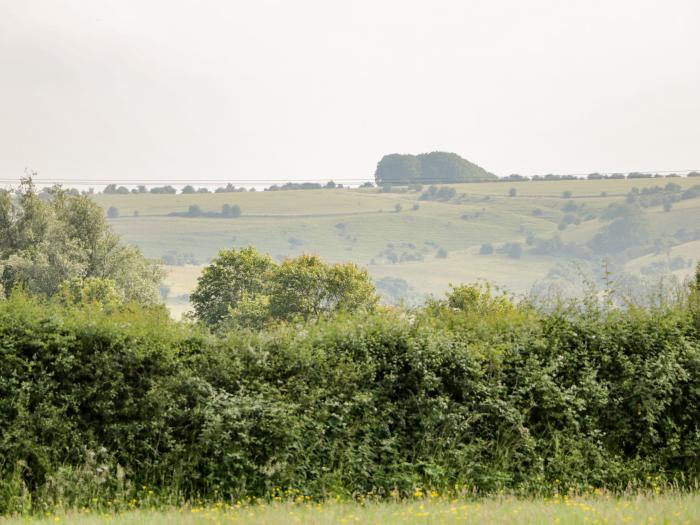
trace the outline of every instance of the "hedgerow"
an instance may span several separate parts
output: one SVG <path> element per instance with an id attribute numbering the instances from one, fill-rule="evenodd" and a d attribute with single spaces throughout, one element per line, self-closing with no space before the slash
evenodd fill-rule
<path id="1" fill-rule="evenodd" d="M 460 486 L 474 493 L 506 492 L 529 494 L 593 487 L 620 489 L 660 479 L 690 487 L 700 475 L 700 326 L 696 308 L 688 302 L 652 308 L 558 307 L 546 312 L 490 295 L 488 290 L 461 286 L 445 301 L 433 301 L 418 311 L 382 310 L 372 314 L 341 315 L 302 324 L 284 324 L 258 332 L 238 331 L 213 335 L 199 326 L 171 321 L 163 309 L 138 307 L 67 306 L 15 293 L 0 305 L 0 514 L 63 506 L 90 506 L 97 500 L 119 506 L 146 493 L 165 499 L 268 497 L 289 488 L 310 496 L 413 493 L 417 486 L 449 491 Z"/>

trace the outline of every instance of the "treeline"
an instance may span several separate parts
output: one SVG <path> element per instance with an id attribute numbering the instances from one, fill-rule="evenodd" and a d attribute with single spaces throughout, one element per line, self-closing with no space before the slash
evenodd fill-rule
<path id="1" fill-rule="evenodd" d="M 489 288 L 464 286 L 412 313 L 376 308 L 356 314 L 340 312 L 306 321 L 278 323 L 256 331 L 238 329 L 212 334 L 200 325 L 170 321 L 165 309 L 104 305 L 96 301 L 61 303 L 15 293 L 0 303 L 0 415 L 0 513 L 47 509 L 55 506 L 82 507 L 109 500 L 114 508 L 127 507 L 130 499 L 145 497 L 141 487 L 170 500 L 264 497 L 292 488 L 307 496 L 411 494 L 417 487 L 453 490 L 457 486 L 473 495 L 504 491 L 527 495 L 604 487 L 621 490 L 666 481 L 693 487 L 700 474 L 700 319 L 697 295 L 680 302 L 648 309 L 596 306 L 596 302 L 555 306 L 547 313 L 490 292 Z"/>

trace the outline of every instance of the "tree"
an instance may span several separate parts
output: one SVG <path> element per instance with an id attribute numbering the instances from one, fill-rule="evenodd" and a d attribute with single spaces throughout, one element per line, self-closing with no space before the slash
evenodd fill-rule
<path id="1" fill-rule="evenodd" d="M 196 204 L 192 205 L 190 205 L 188 209 L 187 216 L 192 217 L 200 217 L 203 213 L 200 206 Z"/>
<path id="2" fill-rule="evenodd" d="M 517 194 L 517 189 L 515 188 L 510 188 L 508 192 L 509 197 L 515 197 Z"/>
<path id="3" fill-rule="evenodd" d="M 572 193 L 570 190 L 566 190 L 562 192 L 562 197 L 566 199 L 568 199 L 572 197 Z"/>
<path id="4" fill-rule="evenodd" d="M 479 254 L 484 255 L 489 255 L 494 253 L 494 248 L 492 244 L 490 243 L 483 243 L 480 248 Z"/>
<path id="5" fill-rule="evenodd" d="M 115 219 L 119 217 L 119 211 L 116 207 L 112 206 L 110 206 L 107 211 L 107 217 L 110 219 Z"/>
<path id="6" fill-rule="evenodd" d="M 240 217 L 241 213 L 241 209 L 239 205 L 235 205 L 223 204 L 222 209 L 221 216 L 228 218 L 233 218 Z"/>
<path id="7" fill-rule="evenodd" d="M 371 310 L 377 305 L 378 297 L 367 272 L 350 263 L 329 265 L 316 255 L 305 255 L 285 261 L 278 266 L 268 255 L 261 255 L 253 246 L 239 250 L 223 250 L 212 264 L 205 269 L 190 299 L 194 307 L 196 318 L 211 326 L 242 326 L 258 328 L 266 322 L 289 321 L 296 319 L 305 319 L 339 311 Z"/>
<path id="8" fill-rule="evenodd" d="M 186 186 L 182 188 L 181 193 L 184 194 L 192 194 L 196 193 L 196 192 L 195 188 L 191 185 L 186 185 Z"/>
<path id="9" fill-rule="evenodd" d="M 273 270 L 276 265 L 269 255 L 262 255 L 254 247 L 248 247 L 239 250 L 233 249 L 221 251 L 216 259 L 204 269 L 195 289 L 190 296 L 190 300 L 193 306 L 196 318 L 210 325 L 217 325 L 228 317 L 230 309 L 236 308 L 241 300 L 245 297 L 253 297 L 264 294 Z"/>
<path id="10" fill-rule="evenodd" d="M 302 256 L 284 261 L 273 274 L 269 291 L 269 312 L 271 318 L 281 320 L 306 319 L 337 311 L 372 310 L 379 300 L 374 287 L 366 270 L 361 270 L 353 263 L 328 265 L 318 255 L 302 255 Z"/>
<path id="11" fill-rule="evenodd" d="M 419 182 L 421 175 L 421 163 L 415 156 L 409 155 L 391 154 L 383 157 L 378 164 L 375 173 L 375 178 L 377 185 L 384 186 L 394 184 L 407 184 Z"/>
<path id="12" fill-rule="evenodd" d="M 402 205 L 400 203 L 396 203 L 394 207 L 395 212 L 397 213 L 401 212 L 402 208 Z"/>
<path id="13" fill-rule="evenodd" d="M 87 196 L 71 195 L 55 186 L 45 198 L 38 195 L 31 179 L 23 179 L 16 196 L 7 191 L 0 192 L 0 280 L 6 295 L 19 285 L 29 292 L 49 296 L 55 295 L 66 281 L 96 278 L 111 280 L 124 302 L 134 301 L 146 304 L 159 303 L 158 286 L 164 272 L 155 263 L 145 259 L 138 249 L 121 244 L 119 237 L 109 227 L 102 209 Z"/>

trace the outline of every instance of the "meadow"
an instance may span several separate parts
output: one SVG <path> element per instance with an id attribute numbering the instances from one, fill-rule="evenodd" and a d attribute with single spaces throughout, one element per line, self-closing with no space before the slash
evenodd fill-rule
<path id="1" fill-rule="evenodd" d="M 614 497 L 603 495 L 580 497 L 558 496 L 546 499 L 532 499 L 526 500 L 504 497 L 473 501 L 461 499 L 430 498 L 395 502 L 285 502 L 258 504 L 224 503 L 157 510 L 129 510 L 115 513 L 83 510 L 64 513 L 52 513 L 43 517 L 25 518 L 0 518 L 0 525 L 46 525 L 58 523 L 69 523 L 77 525 L 217 525 L 228 523 L 243 525 L 282 525 L 293 524 L 316 525 L 343 525 L 360 524 L 383 525 L 427 525 L 434 524 L 457 525 L 532 525 L 547 524 L 570 525 L 589 524 L 688 525 L 700 523 L 700 496 L 696 494 L 671 494 L 661 495 L 640 495 L 624 497 Z"/>
<path id="2" fill-rule="evenodd" d="M 571 256 L 535 253 L 527 244 L 527 238 L 548 239 L 559 238 L 562 243 L 586 244 L 606 223 L 597 215 L 612 203 L 623 203 L 632 187 L 641 190 L 674 182 L 684 190 L 700 183 L 698 178 L 505 182 L 452 185 L 458 197 L 446 202 L 419 199 L 423 191 L 385 193 L 376 188 L 171 195 L 148 194 L 98 195 L 93 198 L 105 209 L 114 206 L 121 215 L 109 222 L 125 241 L 139 246 L 147 256 L 159 259 L 165 255 L 185 256 L 183 264 L 168 266 L 169 306 L 178 313 L 187 310 L 186 294 L 193 289 L 200 271 L 221 249 L 251 245 L 279 259 L 304 253 L 316 253 L 330 261 L 351 261 L 367 268 L 375 279 L 390 277 L 404 279 L 418 296 L 441 295 L 450 283 L 469 282 L 482 279 L 524 294 L 556 265 L 569 263 Z M 670 211 L 654 205 L 643 210 L 652 237 L 665 240 L 680 229 L 700 224 L 700 197 L 675 203 Z M 652 253 L 634 254 L 624 264 L 624 271 L 639 276 L 646 266 L 665 263 L 678 255 L 693 261 L 700 259 L 700 243 L 692 238 Z M 170 216 L 174 212 L 184 212 L 193 204 L 205 211 L 219 211 L 224 204 L 238 204 L 243 214 L 237 219 Z M 562 229 L 558 228 L 566 212 L 562 208 L 570 201 L 593 217 Z M 507 243 L 520 243 L 525 250 L 517 259 L 497 250 Z M 483 243 L 492 243 L 497 251 L 491 255 L 479 254 Z M 692 272 L 690 266 L 671 270 L 681 280 Z M 515 188 L 515 196 L 508 195 Z"/>

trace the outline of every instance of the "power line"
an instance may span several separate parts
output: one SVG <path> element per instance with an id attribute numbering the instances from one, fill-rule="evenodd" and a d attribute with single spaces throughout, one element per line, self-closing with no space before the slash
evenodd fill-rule
<path id="1" fill-rule="evenodd" d="M 296 180 L 288 179 L 143 179 L 105 178 L 95 179 L 50 177 L 44 178 L 36 175 L 32 178 L 36 184 L 51 184 L 106 185 L 110 184 L 129 185 L 192 185 L 234 184 L 284 184 L 325 183 L 332 181 L 339 183 L 351 183 L 374 182 L 374 177 L 310 178 Z M 537 176 L 541 178 L 551 175 L 558 177 L 571 177 L 582 178 L 595 173 L 602 176 L 616 175 L 620 174 L 625 175 L 636 173 L 647 175 L 685 174 L 700 171 L 699 169 L 665 170 L 642 170 L 606 172 L 572 173 L 560 173 L 525 175 L 521 176 L 530 179 Z M 471 179 L 461 183 L 482 182 L 516 181 L 506 176 L 495 179 Z M 415 182 L 420 184 L 445 183 L 444 179 L 435 178 L 431 179 L 422 179 Z M 0 178 L 0 184 L 13 184 L 18 182 L 19 178 Z"/>

